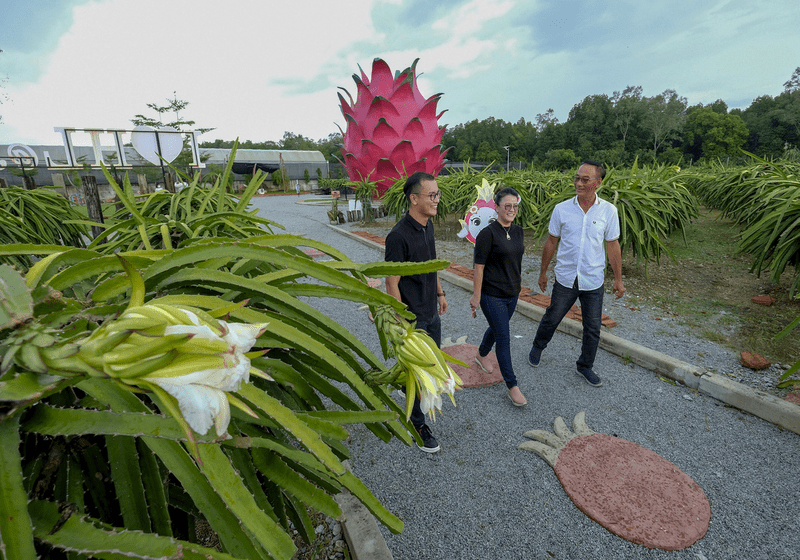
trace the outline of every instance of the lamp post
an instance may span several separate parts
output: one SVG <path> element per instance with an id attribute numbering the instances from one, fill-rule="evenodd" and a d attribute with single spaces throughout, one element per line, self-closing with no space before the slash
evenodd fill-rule
<path id="1" fill-rule="evenodd" d="M 510 146 L 504 146 L 504 147 L 507 151 L 507 173 L 509 172 L 510 162 Z"/>

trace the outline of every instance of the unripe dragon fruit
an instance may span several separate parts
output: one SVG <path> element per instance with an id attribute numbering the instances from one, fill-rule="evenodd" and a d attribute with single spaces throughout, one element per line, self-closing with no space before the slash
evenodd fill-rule
<path id="1" fill-rule="evenodd" d="M 436 94 L 425 100 L 417 87 L 415 67 L 418 59 L 410 67 L 393 76 L 388 64 L 379 57 L 373 61 L 371 80 L 361 69 L 361 78 L 354 74 L 353 78 L 357 86 L 357 98 L 355 103 L 347 90 L 341 87 L 349 99 L 349 103 L 339 94 L 342 112 L 346 120 L 346 130 L 343 134 L 342 162 L 351 181 L 376 181 L 379 197 L 399 178 L 421 171 L 436 175 L 444 167 L 444 156 L 449 149 L 442 151 L 441 141 L 446 128 L 437 124 L 443 112 L 436 114 L 436 107 L 441 94 Z"/>

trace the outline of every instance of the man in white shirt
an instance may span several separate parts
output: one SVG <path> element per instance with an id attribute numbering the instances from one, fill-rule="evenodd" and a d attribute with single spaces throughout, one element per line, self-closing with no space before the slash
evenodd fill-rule
<path id="1" fill-rule="evenodd" d="M 605 176 L 605 170 L 599 162 L 587 160 L 583 162 L 574 178 L 576 196 L 557 205 L 552 213 L 549 225 L 549 236 L 544 245 L 538 284 L 544 294 L 547 287 L 547 269 L 558 247 L 555 271 L 556 280 L 551 295 L 551 302 L 540 323 L 529 356 L 529 363 L 536 368 L 539 364 L 542 352 L 550 341 L 560 322 L 577 300 L 581 303 L 583 331 L 581 355 L 577 361 L 577 370 L 591 386 L 602 387 L 602 380 L 592 371 L 599 342 L 602 313 L 606 251 L 614 275 L 613 292 L 620 299 L 625 293 L 621 270 L 622 266 L 621 250 L 619 242 L 620 228 L 617 210 L 614 205 L 598 197 L 595 192 Z"/>

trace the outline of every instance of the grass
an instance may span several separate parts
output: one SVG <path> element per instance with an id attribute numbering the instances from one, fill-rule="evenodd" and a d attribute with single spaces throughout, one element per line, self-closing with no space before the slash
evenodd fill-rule
<path id="1" fill-rule="evenodd" d="M 759 353 L 771 361 L 787 364 L 792 363 L 800 357 L 800 336 L 787 337 L 776 343 L 773 337 L 800 314 L 800 300 L 789 297 L 789 288 L 794 272 L 789 266 L 778 284 L 774 284 L 768 279 L 769 272 L 763 272 L 759 278 L 750 272 L 751 260 L 749 255 L 739 253 L 737 245 L 739 229 L 732 221 L 720 217 L 718 213 L 704 210 L 699 218 L 687 228 L 685 242 L 680 234 L 673 235 L 666 242 L 675 255 L 677 264 L 666 258 L 658 265 L 651 263 L 645 275 L 644 265 L 637 265 L 630 256 L 624 256 L 623 265 L 626 287 L 632 299 L 644 301 L 678 318 L 679 322 L 694 330 L 700 335 L 715 342 L 725 344 L 738 352 L 747 351 Z M 777 300 L 770 307 L 752 303 L 751 298 L 756 295 L 769 295 Z"/>

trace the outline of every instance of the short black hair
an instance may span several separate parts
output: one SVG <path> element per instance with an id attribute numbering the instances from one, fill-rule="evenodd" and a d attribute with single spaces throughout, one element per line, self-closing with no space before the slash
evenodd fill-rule
<path id="1" fill-rule="evenodd" d="M 404 185 L 404 193 L 407 199 L 410 203 L 410 195 L 415 192 L 416 187 L 422 183 L 422 181 L 428 181 L 435 180 L 434 176 L 425 172 L 416 172 L 409 176 Z"/>
<path id="2" fill-rule="evenodd" d="M 604 166 L 600 162 L 593 160 L 585 160 L 581 162 L 581 165 L 585 165 L 584 164 L 593 166 L 597 168 L 600 175 L 601 180 L 605 178 L 606 172 Z"/>
<path id="3" fill-rule="evenodd" d="M 496 206 L 499 206 L 502 199 L 506 196 L 510 195 L 515 196 L 519 201 L 521 198 L 517 190 L 511 187 L 505 187 L 497 192 L 494 196 L 494 202 Z"/>

